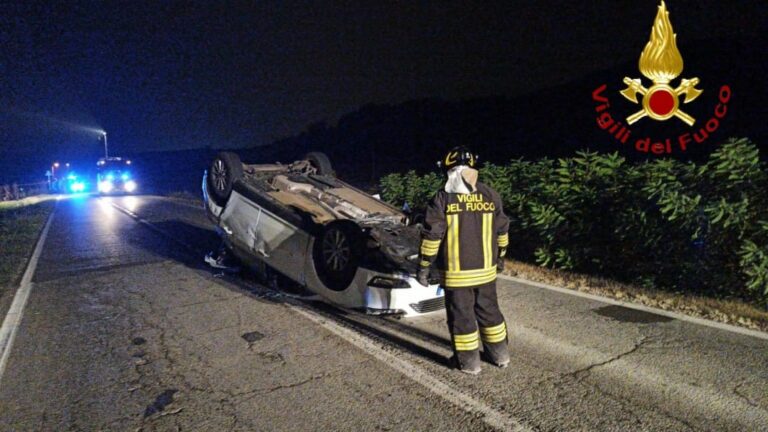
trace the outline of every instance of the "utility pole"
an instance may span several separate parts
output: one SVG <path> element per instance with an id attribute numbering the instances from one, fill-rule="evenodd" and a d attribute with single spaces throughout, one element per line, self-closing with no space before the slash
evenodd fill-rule
<path id="1" fill-rule="evenodd" d="M 102 133 L 104 141 L 105 156 L 105 160 L 109 159 L 108 158 L 108 148 L 107 137 L 107 133 L 106 131 L 102 131 Z"/>

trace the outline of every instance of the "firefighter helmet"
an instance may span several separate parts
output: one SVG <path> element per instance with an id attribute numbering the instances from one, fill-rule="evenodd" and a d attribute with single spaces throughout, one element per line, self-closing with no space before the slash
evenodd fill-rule
<path id="1" fill-rule="evenodd" d="M 474 168 L 476 167 L 478 156 L 474 154 L 465 146 L 458 146 L 453 148 L 444 156 L 442 160 L 438 161 L 437 165 L 445 171 L 447 171 L 459 165 L 465 165 Z"/>

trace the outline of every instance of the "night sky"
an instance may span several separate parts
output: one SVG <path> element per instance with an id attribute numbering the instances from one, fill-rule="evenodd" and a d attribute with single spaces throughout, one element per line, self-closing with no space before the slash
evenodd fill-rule
<path id="1" fill-rule="evenodd" d="M 300 132 L 309 124 L 323 120 L 332 123 L 342 115 L 369 103 L 396 103 L 430 96 L 451 99 L 498 95 L 516 96 L 559 85 L 627 61 L 635 61 L 647 40 L 658 2 L 654 1 L 509 1 L 499 2 L 302 2 L 76 1 L 56 2 L 44 1 L 2 2 L 0 19 L 0 155 L 6 163 L 16 153 L 49 159 L 99 153 L 98 135 L 86 128 L 106 129 L 115 154 L 204 147 L 237 148 L 263 145 Z M 680 45 L 713 38 L 756 38 L 767 32 L 768 2 L 678 1 L 667 2 Z"/>

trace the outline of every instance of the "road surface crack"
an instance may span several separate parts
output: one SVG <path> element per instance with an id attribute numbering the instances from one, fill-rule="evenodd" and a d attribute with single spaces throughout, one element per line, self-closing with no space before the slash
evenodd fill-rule
<path id="1" fill-rule="evenodd" d="M 283 385 L 276 386 L 269 389 L 264 393 L 271 393 L 280 390 L 293 388 L 298 387 L 316 380 L 322 379 L 328 376 L 327 374 L 321 374 L 319 375 L 313 376 L 300 382 Z"/>
<path id="2" fill-rule="evenodd" d="M 259 388 L 237 393 L 227 392 L 222 392 L 232 399 L 241 399 L 236 402 L 241 403 L 247 401 L 255 397 L 281 390 L 295 388 L 309 383 L 314 381 L 324 379 L 332 374 L 325 373 L 312 376 L 306 379 L 294 383 L 284 384 L 266 388 Z"/>
<path id="3" fill-rule="evenodd" d="M 635 343 L 633 347 L 626 351 L 612 357 L 604 361 L 598 362 L 572 372 L 562 375 L 561 378 L 566 377 L 571 377 L 575 378 L 577 382 L 583 385 L 587 385 L 601 394 L 610 398 L 616 402 L 628 413 L 632 416 L 638 425 L 643 425 L 642 417 L 637 414 L 633 408 L 637 406 L 636 403 L 629 399 L 606 390 L 602 388 L 597 384 L 585 382 L 585 379 L 593 369 L 604 366 L 617 361 L 634 353 L 652 340 L 649 337 L 644 335 Z M 657 412 L 671 420 L 678 422 L 685 426 L 690 430 L 697 430 L 691 423 L 684 419 L 664 410 L 657 410 Z"/>
<path id="4" fill-rule="evenodd" d="M 738 397 L 744 401 L 749 405 L 755 408 L 760 408 L 758 404 L 752 400 L 746 395 L 740 392 L 739 389 L 744 386 L 747 382 L 742 382 L 737 385 L 734 388 L 732 392 Z"/>
<path id="5" fill-rule="evenodd" d="M 631 349 L 621 353 L 601 362 L 593 363 L 583 368 L 565 374 L 562 376 L 571 376 L 579 380 L 590 373 L 593 369 L 604 366 L 617 361 L 638 351 L 648 340 L 648 336 L 642 336 L 634 345 Z"/>

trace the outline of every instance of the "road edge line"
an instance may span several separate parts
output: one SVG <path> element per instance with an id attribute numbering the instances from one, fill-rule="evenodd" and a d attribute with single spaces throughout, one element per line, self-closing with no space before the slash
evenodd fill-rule
<path id="1" fill-rule="evenodd" d="M 640 304 L 622 301 L 594 294 L 586 293 L 552 285 L 506 275 L 499 273 L 498 278 L 530 286 L 540 288 L 610 304 L 669 317 L 675 319 L 730 332 L 767 340 L 768 340 L 768 333 L 756 330 L 740 327 L 703 318 L 695 317 L 677 312 L 669 311 L 653 307 Z"/>
<path id="2" fill-rule="evenodd" d="M 36 268 L 56 210 L 54 206 L 38 239 L 34 250 L 30 258 L 12 303 L 0 328 L 0 386 L 15 338 L 22 318 L 24 310 L 33 286 L 32 281 Z"/>
<path id="3" fill-rule="evenodd" d="M 473 414 L 483 414 L 482 420 L 490 426 L 496 429 L 505 431 L 526 432 L 532 430 L 524 426 L 520 422 L 482 402 L 456 389 L 437 378 L 422 368 L 398 357 L 380 348 L 370 339 L 315 313 L 300 307 L 288 303 L 287 305 L 290 309 L 334 334 L 385 364 L 455 406 Z"/>
<path id="4" fill-rule="evenodd" d="M 148 228 L 152 231 L 168 239 L 185 248 L 190 252 L 194 251 L 193 247 L 185 242 L 177 238 L 172 236 L 168 233 L 157 227 L 153 223 L 146 220 L 134 212 L 112 201 L 108 202 L 112 207 L 133 219 L 138 223 Z"/>

